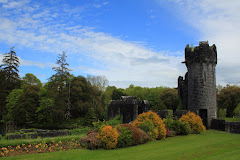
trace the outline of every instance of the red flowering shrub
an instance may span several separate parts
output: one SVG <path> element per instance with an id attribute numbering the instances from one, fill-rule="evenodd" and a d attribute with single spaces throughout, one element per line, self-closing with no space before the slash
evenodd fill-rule
<path id="1" fill-rule="evenodd" d="M 141 144 L 148 142 L 150 138 L 149 137 L 145 132 L 138 128 L 136 128 L 136 127 L 129 124 L 121 124 L 120 127 L 125 127 L 131 130 L 132 132 L 132 145 L 136 145 Z"/>
<path id="2" fill-rule="evenodd" d="M 96 149 L 100 147 L 100 142 L 98 138 L 97 137 L 98 132 L 96 131 L 89 131 L 87 134 L 87 136 L 83 137 L 79 140 L 81 146 L 88 149 Z"/>
<path id="3" fill-rule="evenodd" d="M 166 137 L 172 137 L 176 136 L 176 131 L 171 130 L 167 129 L 166 133 Z"/>
<path id="4" fill-rule="evenodd" d="M 165 125 L 162 119 L 155 113 L 151 111 L 145 113 L 143 113 L 137 116 L 139 117 L 131 124 L 134 126 L 138 128 L 146 129 L 147 134 L 153 139 L 164 139 L 166 136 L 166 130 Z M 151 123 L 151 125 L 148 124 Z M 149 127 L 146 126 L 148 125 Z"/>
<path id="5" fill-rule="evenodd" d="M 116 148 L 118 138 L 119 134 L 118 135 L 117 129 L 110 127 L 112 126 L 106 125 L 108 126 L 103 127 L 100 133 L 98 133 L 97 137 L 100 141 L 101 144 L 103 148 L 108 149 Z"/>
<path id="6" fill-rule="evenodd" d="M 150 139 L 150 138 L 147 133 L 140 129 L 139 128 L 140 135 L 141 139 L 140 137 L 139 143 L 142 144 L 143 144 L 149 141 Z"/>
<path id="7" fill-rule="evenodd" d="M 191 133 L 193 133 L 197 134 L 203 132 L 207 131 L 206 130 L 205 126 L 203 125 L 202 120 L 200 116 L 195 114 L 195 113 L 189 111 L 186 115 L 183 115 L 180 119 L 180 121 L 188 123 L 190 125 Z"/>

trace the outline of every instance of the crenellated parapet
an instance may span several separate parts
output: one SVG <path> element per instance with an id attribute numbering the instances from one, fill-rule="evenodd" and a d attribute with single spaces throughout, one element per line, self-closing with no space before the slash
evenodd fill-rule
<path id="1" fill-rule="evenodd" d="M 189 47 L 189 45 L 188 43 L 185 49 L 185 62 L 184 62 L 188 68 L 188 64 L 191 63 L 201 63 L 205 62 L 206 63 L 210 63 L 217 64 L 217 53 L 215 44 L 214 44 L 211 46 L 209 46 L 208 41 L 200 41 L 199 44 L 199 46 L 193 47 Z"/>

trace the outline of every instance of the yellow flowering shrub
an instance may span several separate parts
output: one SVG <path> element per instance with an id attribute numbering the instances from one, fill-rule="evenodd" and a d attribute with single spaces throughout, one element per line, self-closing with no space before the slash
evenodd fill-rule
<path id="1" fill-rule="evenodd" d="M 103 127 L 101 131 L 99 132 L 101 133 L 98 133 L 97 137 L 100 141 L 100 142 L 103 147 L 103 148 L 108 149 L 116 148 L 118 138 L 119 134 L 118 135 L 117 129 L 110 127 L 112 126 L 106 125 L 108 126 Z"/>
<path id="2" fill-rule="evenodd" d="M 190 125 L 191 133 L 197 134 L 203 132 L 207 131 L 206 130 L 205 126 L 203 125 L 202 120 L 200 116 L 195 114 L 195 113 L 189 111 L 188 113 L 187 111 L 187 114 L 182 116 L 180 119 L 180 121 L 188 123 Z"/>
<path id="3" fill-rule="evenodd" d="M 143 113 L 137 116 L 139 117 L 131 124 L 134 126 L 138 128 L 140 128 L 146 132 L 152 139 L 164 139 L 166 136 L 166 130 L 165 125 L 163 121 L 155 112 L 150 111 L 148 112 Z"/>

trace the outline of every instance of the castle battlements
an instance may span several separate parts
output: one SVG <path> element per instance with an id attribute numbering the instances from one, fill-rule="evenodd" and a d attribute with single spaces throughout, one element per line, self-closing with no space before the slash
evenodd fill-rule
<path id="1" fill-rule="evenodd" d="M 217 64 L 217 53 L 215 44 L 214 44 L 211 46 L 209 46 L 208 41 L 200 41 L 199 44 L 200 45 L 193 48 L 194 47 L 189 47 L 189 45 L 188 43 L 185 49 L 185 62 L 187 67 L 189 63 L 201 63 L 205 62 L 206 63 L 210 63 Z"/>

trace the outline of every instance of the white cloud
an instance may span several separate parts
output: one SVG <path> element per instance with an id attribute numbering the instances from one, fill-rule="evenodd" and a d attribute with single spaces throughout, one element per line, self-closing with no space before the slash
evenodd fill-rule
<path id="1" fill-rule="evenodd" d="M 7 0 L 0 0 L 0 3 L 7 3 L 9 1 Z"/>
<path id="2" fill-rule="evenodd" d="M 19 44 L 19 45 L 37 50 L 49 52 L 59 53 L 63 50 L 70 54 L 82 54 L 97 67 L 88 68 L 84 68 L 84 72 L 88 74 L 105 75 L 111 81 L 157 81 L 164 86 L 176 86 L 178 76 L 184 74 L 185 70 L 184 66 L 180 63 L 183 61 L 183 56 L 179 56 L 179 52 L 175 53 L 171 53 L 162 51 L 157 52 L 148 47 L 144 44 L 140 43 L 124 41 L 119 38 L 100 32 L 94 32 L 92 28 L 79 25 L 77 26 L 53 20 L 55 18 L 63 18 L 62 21 L 66 20 L 56 11 L 45 7 L 44 10 L 40 10 L 36 6 L 35 11 L 23 10 L 21 16 L 0 16 L 0 21 L 3 23 L 0 27 L 0 42 L 6 41 L 10 44 Z M 35 62 L 22 60 L 22 65 L 34 65 L 42 68 L 47 65 L 39 62 Z M 6 4 L 8 6 L 17 7 L 21 5 Z M 73 11 L 72 9 L 72 14 L 77 14 Z M 67 7 L 65 10 L 68 11 Z M 74 16 L 79 18 L 77 15 Z"/>
<path id="3" fill-rule="evenodd" d="M 240 59 L 239 49 L 240 35 L 240 20 L 240 0 L 233 0 L 229 1 L 223 0 L 201 0 L 197 1 L 193 0 L 176 0 L 178 1 L 169 0 L 167 1 L 171 3 L 171 8 L 175 11 L 177 16 L 178 14 L 182 20 L 185 21 L 194 27 L 197 28 L 200 33 L 199 41 L 208 40 L 210 44 L 216 44 L 218 53 L 217 75 L 217 83 L 225 85 L 226 84 L 234 84 L 239 82 L 240 73 L 238 70 L 240 67 L 239 59 Z M 156 0 L 161 4 L 164 3 L 160 0 Z"/>
<path id="4" fill-rule="evenodd" d="M 2 3 L 7 3 L 7 4 L 5 4 L 1 7 L 9 9 L 21 7 L 25 5 L 25 4 L 29 2 L 29 0 L 14 1 L 8 3 L 6 2 L 9 2 L 7 0 L 3 0 Z"/>

